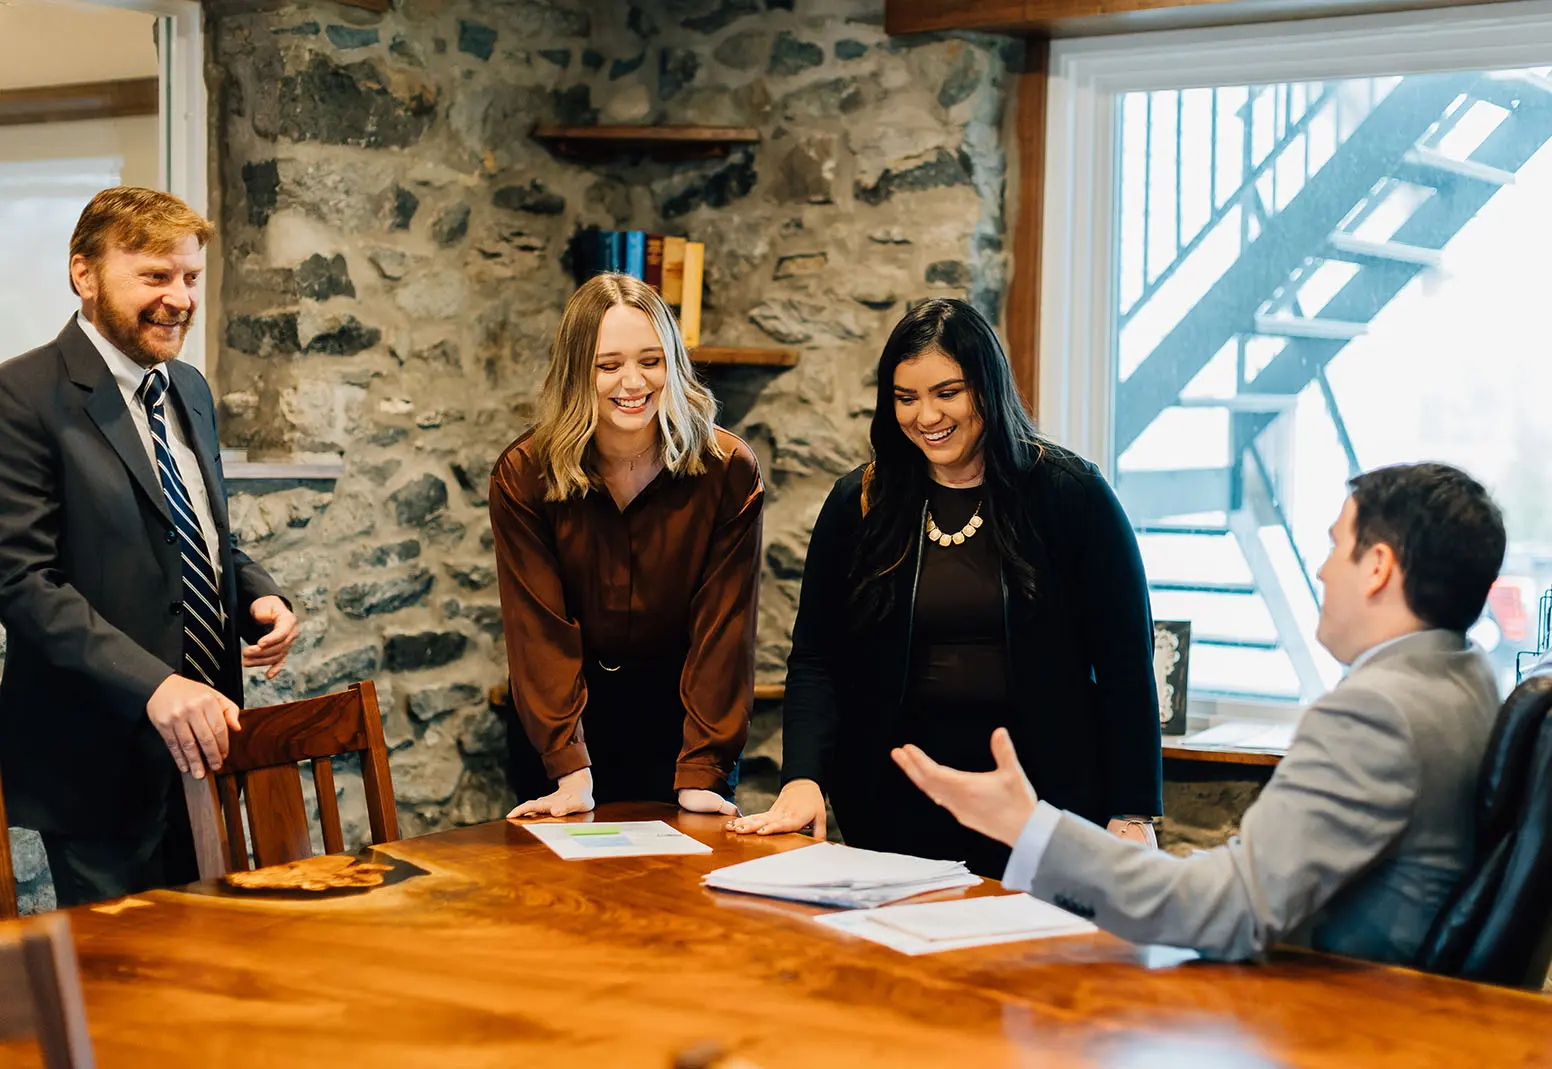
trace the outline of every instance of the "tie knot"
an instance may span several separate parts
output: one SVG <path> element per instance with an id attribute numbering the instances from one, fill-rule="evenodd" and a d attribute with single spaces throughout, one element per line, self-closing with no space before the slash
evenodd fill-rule
<path id="1" fill-rule="evenodd" d="M 153 409 L 161 403 L 167 389 L 167 385 L 163 377 L 154 370 L 147 372 L 140 391 L 143 403 L 148 409 Z"/>

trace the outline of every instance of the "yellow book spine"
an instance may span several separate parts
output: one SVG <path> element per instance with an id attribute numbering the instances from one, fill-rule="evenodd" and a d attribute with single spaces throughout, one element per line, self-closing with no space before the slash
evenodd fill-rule
<path id="1" fill-rule="evenodd" d="M 682 237 L 665 236 L 663 246 L 662 279 L 661 294 L 666 304 L 677 307 L 682 303 L 683 287 L 683 276 L 686 239 Z"/>
<path id="2" fill-rule="evenodd" d="M 681 331 L 686 347 L 692 349 L 700 345 L 704 257 L 704 243 L 686 242 L 683 269 L 683 287 L 680 316 Z"/>

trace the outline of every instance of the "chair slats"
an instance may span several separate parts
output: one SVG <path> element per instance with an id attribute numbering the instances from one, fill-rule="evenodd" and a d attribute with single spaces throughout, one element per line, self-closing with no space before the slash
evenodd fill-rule
<path id="1" fill-rule="evenodd" d="M 87 1028 L 77 964 L 67 917 L 58 913 L 0 927 L 0 1039 L 30 1034 L 36 1037 L 46 1069 L 92 1069 L 94 1061 Z"/>
<path id="2" fill-rule="evenodd" d="M 185 780 L 202 879 L 247 868 L 248 839 L 251 835 L 254 863 L 261 867 L 308 858 L 312 853 L 299 761 L 311 761 L 324 847 L 330 853 L 343 851 L 343 832 L 335 792 L 332 759 L 349 753 L 359 753 L 373 843 L 382 843 L 399 838 L 395 799 L 374 684 L 362 681 L 341 692 L 312 699 L 243 711 L 241 731 L 232 734 L 230 750 L 220 773 L 206 781 Z M 247 836 L 240 816 L 247 814 Z"/>
<path id="3" fill-rule="evenodd" d="M 313 779 L 325 852 L 330 855 L 343 852 L 343 836 L 330 758 L 315 758 L 311 763 Z"/>
<path id="4" fill-rule="evenodd" d="M 18 916 L 17 889 L 13 865 L 3 792 L 3 785 L 0 785 L 0 919 L 14 918 Z"/>
<path id="5" fill-rule="evenodd" d="M 256 868 L 303 859 L 312 856 L 306 809 L 299 773 L 295 765 L 257 769 L 243 773 L 242 790 Z"/>

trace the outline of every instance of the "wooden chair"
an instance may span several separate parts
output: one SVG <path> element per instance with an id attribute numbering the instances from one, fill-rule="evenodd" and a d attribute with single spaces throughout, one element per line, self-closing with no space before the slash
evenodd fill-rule
<path id="1" fill-rule="evenodd" d="M 3 785 L 0 785 L 0 919 L 11 919 L 18 917 L 18 900 L 3 792 Z"/>
<path id="2" fill-rule="evenodd" d="M 329 854 L 344 851 L 331 758 L 351 753 L 360 754 L 372 842 L 381 843 L 399 839 L 396 806 L 374 684 L 361 681 L 344 691 L 311 699 L 246 710 L 241 715 L 242 731 L 230 733 L 231 749 L 220 773 L 201 780 L 183 777 L 201 878 L 207 879 L 248 868 L 248 852 L 242 817 L 245 808 L 256 866 L 263 867 L 307 858 L 313 855 L 298 763 L 310 760 L 324 847 Z"/>
<path id="3" fill-rule="evenodd" d="M 95 1064 L 86 1025 L 83 999 L 68 918 L 59 912 L 44 917 L 0 925 L 0 1040 L 34 1036 L 42 1053 L 44 1069 L 90 1069 Z"/>

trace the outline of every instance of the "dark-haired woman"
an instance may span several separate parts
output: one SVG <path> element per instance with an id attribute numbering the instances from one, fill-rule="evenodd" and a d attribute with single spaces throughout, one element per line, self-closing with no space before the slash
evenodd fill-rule
<path id="1" fill-rule="evenodd" d="M 910 741 L 950 768 L 990 770 L 992 730 L 1007 726 L 1039 796 L 1128 837 L 1152 844 L 1151 818 L 1161 811 L 1161 761 L 1150 606 L 1138 547 L 1127 517 L 1095 465 L 1040 438 L 1020 405 L 1006 356 L 989 323 L 964 301 L 938 299 L 914 308 L 894 329 L 879 360 L 877 405 L 871 431 L 874 461 L 839 480 L 824 505 L 810 540 L 786 683 L 783 790 L 770 812 L 731 821 L 732 831 L 768 834 L 808 828 L 824 836 L 826 790 L 848 844 L 963 862 L 982 875 L 1001 877 L 1009 849 L 962 826 L 913 787 L 888 756 L 893 747 Z"/>

